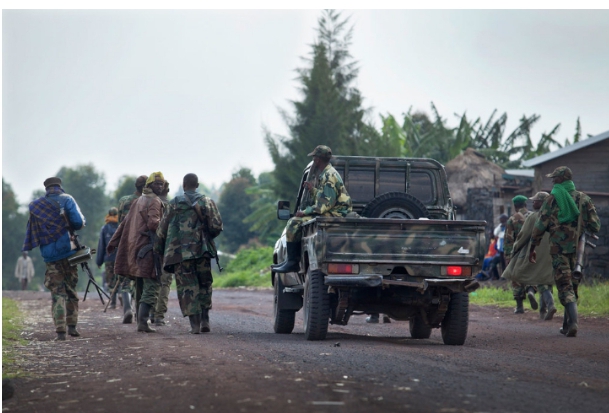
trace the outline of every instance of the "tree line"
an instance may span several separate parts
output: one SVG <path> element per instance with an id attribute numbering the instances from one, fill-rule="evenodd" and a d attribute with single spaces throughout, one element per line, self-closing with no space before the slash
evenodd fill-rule
<path id="1" fill-rule="evenodd" d="M 488 119 L 470 118 L 465 114 L 455 116 L 454 126 L 438 113 L 434 103 L 430 103 L 430 113 L 409 109 L 399 117 L 390 114 L 380 115 L 380 129 L 376 127 L 370 116 L 372 109 L 363 107 L 364 95 L 354 86 L 358 73 L 358 64 L 349 53 L 354 27 L 335 10 L 325 10 L 318 19 L 317 36 L 303 67 L 296 69 L 301 98 L 290 102 L 290 109 L 279 109 L 289 131 L 289 136 L 278 135 L 265 128 L 263 139 L 274 165 L 274 169 L 255 177 L 249 168 L 241 168 L 217 191 L 201 185 L 200 191 L 216 201 L 224 222 L 224 233 L 217 239 L 219 250 L 232 253 L 249 246 L 272 246 L 281 233 L 285 222 L 276 220 L 276 203 L 278 199 L 294 200 L 304 167 L 310 160 L 306 155 L 319 143 L 330 146 L 335 154 L 360 156 L 431 157 L 444 164 L 471 146 L 504 168 L 517 168 L 526 160 L 582 139 L 581 126 L 578 118 L 574 135 L 561 143 L 558 136 L 560 124 L 535 140 L 531 130 L 540 118 L 540 114 L 522 115 L 515 130 L 506 131 L 507 113 L 499 114 L 495 109 Z M 118 199 L 134 192 L 135 176 L 122 176 L 115 191 L 107 191 L 104 175 L 91 164 L 60 168 L 56 175 L 62 179 L 64 188 L 76 199 L 87 220 L 87 226 L 79 233 L 84 244 L 95 248 L 108 208 L 118 205 Z M 11 185 L 3 180 L 3 289 L 18 289 L 18 281 L 13 277 L 15 263 L 20 253 L 27 221 L 27 213 L 21 213 Z M 37 273 L 32 289 L 42 282 L 45 267 L 38 250 L 31 252 Z M 44 195 L 43 189 L 32 193 L 32 199 Z M 180 187 L 173 196 L 182 193 Z"/>

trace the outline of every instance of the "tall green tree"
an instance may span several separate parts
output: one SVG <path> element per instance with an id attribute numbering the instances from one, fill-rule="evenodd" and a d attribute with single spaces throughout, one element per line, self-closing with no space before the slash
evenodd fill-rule
<path id="1" fill-rule="evenodd" d="M 20 255 L 26 231 L 27 215 L 19 212 L 19 205 L 12 187 L 2 179 L 2 288 L 6 290 L 16 289 L 20 289 L 20 283 L 14 276 L 15 264 Z M 36 270 L 37 277 L 41 274 Z"/>
<path id="2" fill-rule="evenodd" d="M 251 205 L 253 212 L 245 218 L 243 222 L 250 225 L 249 230 L 256 234 L 261 244 L 266 245 L 274 245 L 275 241 L 279 238 L 285 225 L 285 221 L 281 221 L 277 219 L 277 199 L 273 189 L 273 174 L 269 172 L 264 172 L 259 175 L 257 185 L 251 187 L 246 189 L 246 193 L 253 195 L 257 198 Z"/>
<path id="3" fill-rule="evenodd" d="M 136 189 L 135 186 L 135 182 L 138 176 L 132 175 L 124 175 L 119 178 L 117 188 L 111 195 L 110 201 L 113 206 L 118 207 L 118 201 L 124 196 L 130 195 L 134 193 Z"/>
<path id="4" fill-rule="evenodd" d="M 249 168 L 241 168 L 238 172 L 234 173 L 230 182 L 225 185 L 217 205 L 220 213 L 222 217 L 224 230 L 217 240 L 219 245 L 219 249 L 225 252 L 234 253 L 243 245 L 247 244 L 251 239 L 255 238 L 257 234 L 250 230 L 250 224 L 244 222 L 244 219 L 254 211 L 252 205 L 256 199 L 256 195 L 247 193 L 247 189 L 255 185 L 256 181 Z"/>
<path id="5" fill-rule="evenodd" d="M 311 65 L 297 70 L 302 99 L 291 102 L 295 114 L 290 115 L 285 111 L 280 111 L 290 131 L 290 137 L 274 135 L 265 130 L 265 141 L 275 166 L 274 175 L 274 190 L 280 198 L 289 199 L 295 196 L 303 170 L 309 160 L 306 155 L 317 145 L 324 144 L 331 147 L 335 154 L 350 155 L 364 155 L 378 151 L 380 135 L 370 124 L 364 121 L 366 111 L 362 106 L 362 97 L 358 89 L 353 86 L 358 73 L 357 62 L 353 61 L 348 49 L 351 43 L 353 28 L 347 26 L 349 19 L 342 19 L 340 14 L 332 10 L 323 11 L 318 23 L 318 36 L 312 47 L 310 59 L 303 59 Z"/>

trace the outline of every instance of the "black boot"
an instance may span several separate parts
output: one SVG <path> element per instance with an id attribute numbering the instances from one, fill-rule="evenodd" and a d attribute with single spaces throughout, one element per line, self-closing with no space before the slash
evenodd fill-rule
<path id="1" fill-rule="evenodd" d="M 148 333 L 155 332 L 157 331 L 149 327 L 148 322 L 149 314 L 151 307 L 150 305 L 145 303 L 141 302 L 138 309 L 137 318 L 138 322 L 137 329 L 138 332 L 144 332 Z"/>
<path id="2" fill-rule="evenodd" d="M 68 325 L 68 334 L 71 336 L 76 337 L 80 336 L 80 333 L 77 331 L 76 326 L 77 325 Z"/>
<path id="3" fill-rule="evenodd" d="M 201 318 L 201 329 L 200 329 L 202 333 L 210 332 L 209 311 L 208 309 L 202 309 Z"/>
<path id="4" fill-rule="evenodd" d="M 527 290 L 527 296 L 532 309 L 535 310 L 539 309 L 538 308 L 538 304 L 535 297 L 535 292 L 534 288 L 530 287 L 528 287 Z"/>
<path id="5" fill-rule="evenodd" d="M 286 242 L 287 260 L 283 263 L 277 266 L 273 267 L 273 271 L 278 273 L 297 272 L 301 266 L 299 266 L 301 251 L 301 242 Z"/>
<path id="6" fill-rule="evenodd" d="M 66 333 L 64 332 L 57 332 L 57 338 L 56 336 L 55 341 L 65 341 L 66 339 Z"/>
<path id="7" fill-rule="evenodd" d="M 544 301 L 547 305 L 547 313 L 544 318 L 544 320 L 552 320 L 554 315 L 555 313 L 556 315 L 557 310 L 554 303 L 552 292 L 551 290 L 547 290 L 543 292 L 543 297 Z"/>
<path id="8" fill-rule="evenodd" d="M 576 337 L 578 329 L 578 316 L 577 303 L 573 302 L 567 304 L 565 308 L 568 314 L 569 319 L 567 332 L 566 335 L 568 337 Z"/>
<path id="9" fill-rule="evenodd" d="M 515 314 L 520 314 L 524 313 L 523 303 L 523 299 L 521 298 L 515 298 L 517 305 L 516 309 L 514 311 Z"/>
<path id="10" fill-rule="evenodd" d="M 566 306 L 564 309 L 563 321 L 563 325 L 561 329 L 559 331 L 561 334 L 566 335 L 568 330 L 569 320 L 568 312 Z"/>
<path id="11" fill-rule="evenodd" d="M 200 334 L 201 330 L 201 314 L 198 314 L 194 315 L 189 315 L 189 319 L 191 327 L 190 334 Z"/>
<path id="12" fill-rule="evenodd" d="M 539 302 L 540 304 L 539 308 L 540 318 L 542 320 L 544 320 L 546 315 L 547 315 L 547 304 L 543 293 L 540 293 L 540 298 Z"/>
<path id="13" fill-rule="evenodd" d="M 109 307 L 107 308 L 112 309 L 116 309 L 116 296 L 117 296 L 116 292 L 113 294 L 112 294 Z"/>
<path id="14" fill-rule="evenodd" d="M 128 324 L 132 323 L 133 315 L 131 304 L 131 298 L 129 293 L 127 292 L 123 292 L 122 294 L 123 308 L 124 312 L 123 321 L 124 324 Z"/>

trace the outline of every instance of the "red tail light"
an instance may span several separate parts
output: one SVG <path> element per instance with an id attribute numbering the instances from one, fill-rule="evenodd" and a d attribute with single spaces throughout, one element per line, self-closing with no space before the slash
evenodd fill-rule
<path id="1" fill-rule="evenodd" d="M 446 266 L 447 274 L 447 275 L 452 276 L 461 276 L 463 272 L 462 269 L 462 267 L 458 266 L 448 266 L 447 268 Z"/>
<path id="2" fill-rule="evenodd" d="M 328 273 L 331 274 L 355 274 L 359 273 L 359 265 L 357 264 L 337 264 L 331 263 L 333 264 L 328 264 Z"/>

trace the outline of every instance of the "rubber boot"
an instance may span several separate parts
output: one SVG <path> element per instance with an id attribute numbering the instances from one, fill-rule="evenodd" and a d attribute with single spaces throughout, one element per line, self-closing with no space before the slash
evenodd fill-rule
<path id="1" fill-rule="evenodd" d="M 567 304 L 566 309 L 569 318 L 568 327 L 566 335 L 568 337 L 576 337 L 578 329 L 578 316 L 577 303 L 573 302 Z"/>
<path id="2" fill-rule="evenodd" d="M 151 307 L 150 305 L 142 302 L 140 303 L 137 315 L 138 322 L 137 329 L 138 332 L 145 332 L 147 333 L 156 332 L 156 330 L 149 327 L 148 322 L 149 314 Z"/>
<path id="3" fill-rule="evenodd" d="M 515 298 L 517 305 L 516 309 L 514 310 L 514 314 L 520 314 L 524 313 L 523 303 L 523 299 L 521 298 Z"/>
<path id="4" fill-rule="evenodd" d="M 561 329 L 558 331 L 562 334 L 565 335 L 567 334 L 569 321 L 568 314 L 566 307 L 564 309 L 563 321 L 563 325 Z"/>
<path id="5" fill-rule="evenodd" d="M 379 323 L 379 314 L 377 313 L 372 313 L 374 314 L 370 314 L 366 319 L 366 323 Z"/>
<path id="6" fill-rule="evenodd" d="M 530 288 L 527 288 L 527 296 L 532 309 L 535 310 L 539 309 L 538 308 L 538 304 L 535 297 L 535 291 L 532 287 L 528 287 Z"/>
<path id="7" fill-rule="evenodd" d="M 299 264 L 301 252 L 301 242 L 286 242 L 287 260 L 283 263 L 277 266 L 273 267 L 273 272 L 280 273 L 297 272 L 300 268 Z"/>
<path id="8" fill-rule="evenodd" d="M 540 301 L 539 299 L 540 304 L 539 308 L 540 318 L 542 320 L 544 320 L 546 315 L 547 315 L 547 304 L 545 299 L 544 298 L 544 294 L 540 294 Z"/>
<path id="9" fill-rule="evenodd" d="M 80 335 L 80 334 L 77 330 L 75 325 L 68 325 L 68 334 L 71 336 L 75 337 L 79 337 Z"/>
<path id="10" fill-rule="evenodd" d="M 133 318 L 133 314 L 131 304 L 131 298 L 129 293 L 127 292 L 123 292 L 122 295 L 123 307 L 124 313 L 123 318 L 123 322 L 124 324 L 128 324 L 132 323 Z"/>
<path id="11" fill-rule="evenodd" d="M 57 338 L 56 336 L 55 341 L 65 341 L 66 339 L 66 333 L 64 332 L 58 332 L 57 334 Z"/>
<path id="12" fill-rule="evenodd" d="M 544 318 L 544 320 L 548 321 L 553 319 L 554 314 L 556 314 L 557 310 L 555 306 L 553 297 L 552 292 L 551 290 L 547 290 L 543 292 L 543 299 L 544 301 L 547 305 L 547 313 Z"/>
<path id="13" fill-rule="evenodd" d="M 107 308 L 112 309 L 116 309 L 116 296 L 117 296 L 116 292 L 113 294 L 112 294 L 109 307 Z"/>
<path id="14" fill-rule="evenodd" d="M 209 311 L 208 309 L 202 309 L 201 317 L 200 321 L 201 325 L 200 331 L 203 333 L 210 332 Z"/>
<path id="15" fill-rule="evenodd" d="M 191 329 L 189 332 L 191 334 L 200 334 L 201 330 L 201 314 L 197 314 L 193 315 L 188 315 L 189 318 Z"/>

